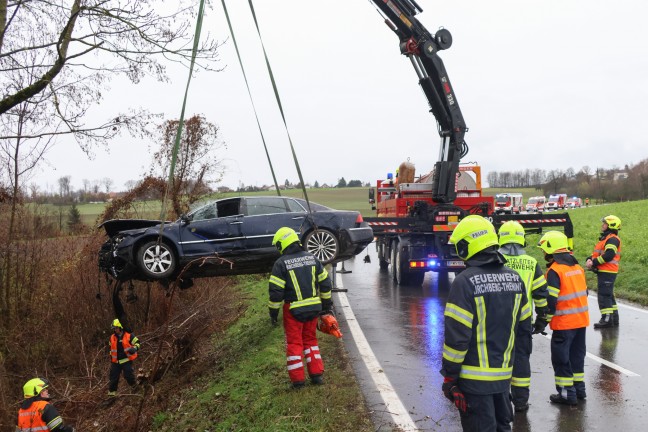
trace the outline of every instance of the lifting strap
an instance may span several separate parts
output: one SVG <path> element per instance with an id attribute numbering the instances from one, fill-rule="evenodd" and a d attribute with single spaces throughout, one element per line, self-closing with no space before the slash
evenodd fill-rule
<path id="1" fill-rule="evenodd" d="M 313 214 L 311 208 L 300 167 L 290 135 L 281 102 L 272 70 L 269 61 L 262 39 L 253 5 L 251 0 L 248 1 L 263 51 L 266 64 L 277 102 L 289 141 L 292 154 L 302 188 L 303 193 L 308 207 L 309 214 Z"/>
<path id="2" fill-rule="evenodd" d="M 265 139 L 262 130 L 255 105 L 252 96 L 244 66 L 243 65 L 239 50 L 225 2 L 225 0 L 221 0 L 232 39 L 238 59 L 243 75 L 247 90 L 254 113 L 258 128 L 263 144 L 266 155 L 268 161 L 275 186 L 278 195 L 281 196 L 281 194 L 270 157 Z"/>

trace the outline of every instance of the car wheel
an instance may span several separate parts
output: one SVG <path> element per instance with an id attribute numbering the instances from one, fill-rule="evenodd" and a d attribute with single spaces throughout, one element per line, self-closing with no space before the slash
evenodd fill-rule
<path id="1" fill-rule="evenodd" d="M 150 241 L 146 243 L 138 250 L 137 257 L 137 264 L 144 276 L 156 280 L 169 278 L 176 268 L 177 262 L 174 253 L 168 245 L 164 242 Z"/>
<path id="2" fill-rule="evenodd" d="M 304 244 L 306 250 L 314 255 L 324 264 L 330 263 L 337 258 L 339 251 L 339 241 L 332 232 L 323 229 L 319 229 L 310 232 L 305 238 Z"/>

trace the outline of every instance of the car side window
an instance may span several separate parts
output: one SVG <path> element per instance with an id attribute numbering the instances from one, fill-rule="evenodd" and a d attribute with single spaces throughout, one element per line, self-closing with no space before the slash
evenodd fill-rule
<path id="1" fill-rule="evenodd" d="M 249 216 L 264 215 L 271 214 L 284 213 L 288 212 L 284 199 L 280 197 L 261 197 L 257 198 L 246 198 L 246 205 L 247 209 L 246 214 Z"/>
<path id="2" fill-rule="evenodd" d="M 213 203 L 202 207 L 197 210 L 191 215 L 193 221 L 197 221 L 209 219 L 213 219 L 218 217 L 216 203 Z"/>
<path id="3" fill-rule="evenodd" d="M 296 201 L 292 199 L 286 199 L 288 206 L 290 212 L 305 212 L 306 210 Z"/>
<path id="4" fill-rule="evenodd" d="M 222 200 L 217 202 L 217 211 L 218 217 L 235 216 L 241 214 L 240 209 L 240 198 L 228 200 Z"/>

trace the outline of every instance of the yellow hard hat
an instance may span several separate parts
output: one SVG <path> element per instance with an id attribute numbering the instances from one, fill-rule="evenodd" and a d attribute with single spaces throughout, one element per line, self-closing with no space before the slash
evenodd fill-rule
<path id="1" fill-rule="evenodd" d="M 450 238 L 450 242 L 454 244 L 456 249 L 457 255 L 465 261 L 477 253 L 491 246 L 498 245 L 498 238 L 494 227 L 488 220 L 481 216 L 477 215 L 469 215 L 460 221 L 454 230 Z"/>
<path id="2" fill-rule="evenodd" d="M 278 250 L 282 253 L 288 246 L 296 242 L 299 242 L 299 238 L 296 232 L 292 229 L 288 227 L 282 227 L 276 232 L 272 241 L 272 244 L 276 246 Z"/>
<path id="3" fill-rule="evenodd" d="M 34 378 L 25 383 L 23 387 L 23 391 L 25 399 L 40 395 L 41 392 L 49 386 L 49 384 L 47 380 L 43 378 Z"/>
<path id="4" fill-rule="evenodd" d="M 112 327 L 115 328 L 122 328 L 123 330 L 123 327 L 119 320 L 118 319 L 114 319 L 112 323 Z"/>
<path id="5" fill-rule="evenodd" d="M 569 245 L 567 236 L 563 233 L 559 231 L 549 231 L 543 235 L 539 241 L 537 246 L 542 249 L 545 253 L 549 254 L 553 254 L 557 252 L 569 252 Z"/>
<path id="6" fill-rule="evenodd" d="M 505 244 L 515 243 L 525 246 L 525 231 L 523 227 L 519 222 L 515 221 L 507 221 L 500 227 L 499 232 L 499 245 L 501 246 Z"/>
<path id="7" fill-rule="evenodd" d="M 609 229 L 619 230 L 621 227 L 621 221 L 619 217 L 612 215 L 608 215 L 601 219 L 601 222 L 607 223 Z"/>

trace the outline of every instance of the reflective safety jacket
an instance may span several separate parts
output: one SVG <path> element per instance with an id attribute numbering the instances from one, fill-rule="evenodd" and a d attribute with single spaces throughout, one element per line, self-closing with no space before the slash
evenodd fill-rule
<path id="1" fill-rule="evenodd" d="M 63 427 L 63 420 L 54 406 L 49 402 L 37 396 L 32 398 L 27 399 L 23 402 L 19 411 L 16 432 L 56 431 L 63 430 L 68 430 L 68 427 Z"/>
<path id="2" fill-rule="evenodd" d="M 555 310 L 555 314 L 551 318 L 549 327 L 553 330 L 566 330 L 582 328 L 589 326 L 589 318 L 586 280 L 584 270 L 570 253 L 559 253 L 553 255 L 554 261 L 550 266 L 546 276 L 548 284 L 550 309 Z"/>
<path id="3" fill-rule="evenodd" d="M 505 392 L 509 390 L 512 373 L 514 341 L 517 335 L 531 334 L 531 309 L 525 286 L 518 273 L 504 265 L 505 258 L 495 251 L 479 253 L 467 261 L 468 268 L 457 275 L 452 284 L 445 309 L 445 337 L 441 372 L 445 377 L 458 378 L 459 387 L 466 393 L 486 395 Z"/>
<path id="4" fill-rule="evenodd" d="M 537 313 L 546 314 L 548 304 L 547 299 L 548 295 L 546 279 L 544 273 L 536 259 L 526 254 L 525 250 L 519 244 L 511 243 L 502 246 L 499 251 L 503 254 L 507 261 L 506 266 L 516 271 L 522 279 L 526 287 L 529 302 L 533 301 Z"/>
<path id="5" fill-rule="evenodd" d="M 288 247 L 283 254 L 274 264 L 269 281 L 269 309 L 278 310 L 283 302 L 288 303 L 290 311 L 297 320 L 307 321 L 316 317 L 322 309 L 322 302 L 330 305 L 332 285 L 328 273 L 319 260 L 312 254 L 293 244 Z"/>
<path id="6" fill-rule="evenodd" d="M 137 351 L 133 354 L 127 354 L 126 350 L 131 347 L 135 347 L 139 349 L 140 346 L 138 338 L 130 333 L 124 331 L 120 340 L 114 332 L 111 336 L 110 341 L 111 363 L 123 363 L 137 359 Z"/>
<path id="7" fill-rule="evenodd" d="M 607 231 L 601 235 L 600 240 L 596 245 L 591 258 L 599 272 L 618 273 L 620 259 L 621 257 L 621 241 L 616 232 Z"/>

